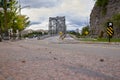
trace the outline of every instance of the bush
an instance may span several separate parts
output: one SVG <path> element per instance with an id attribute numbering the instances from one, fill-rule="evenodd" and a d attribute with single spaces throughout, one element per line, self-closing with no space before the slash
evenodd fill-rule
<path id="1" fill-rule="evenodd" d="M 107 10 L 106 5 L 107 5 L 109 0 L 97 0 L 96 3 L 96 5 L 102 8 L 102 14 L 105 15 Z"/>
<path id="2" fill-rule="evenodd" d="M 96 3 L 96 5 L 100 7 L 104 7 L 108 4 L 108 0 L 97 0 Z"/>

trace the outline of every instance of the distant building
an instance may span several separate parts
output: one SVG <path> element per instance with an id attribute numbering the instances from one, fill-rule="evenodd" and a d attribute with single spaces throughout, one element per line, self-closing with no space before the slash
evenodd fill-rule
<path id="1" fill-rule="evenodd" d="M 50 35 L 59 34 L 59 32 L 61 32 L 65 34 L 66 34 L 66 29 L 65 16 L 62 17 L 58 16 L 56 17 L 50 17 L 49 20 L 49 33 Z"/>

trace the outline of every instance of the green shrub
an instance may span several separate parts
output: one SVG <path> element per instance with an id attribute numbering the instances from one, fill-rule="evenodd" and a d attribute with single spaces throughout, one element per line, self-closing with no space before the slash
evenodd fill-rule
<path id="1" fill-rule="evenodd" d="M 96 5 L 100 7 L 104 7 L 108 4 L 108 0 L 97 0 L 96 3 Z"/>
<path id="2" fill-rule="evenodd" d="M 113 15 L 112 20 L 113 21 L 115 26 L 118 27 L 120 27 L 120 13 Z"/>
<path id="3" fill-rule="evenodd" d="M 96 5 L 102 8 L 102 14 L 105 15 L 107 10 L 106 5 L 107 5 L 109 0 L 97 0 L 96 3 Z"/>

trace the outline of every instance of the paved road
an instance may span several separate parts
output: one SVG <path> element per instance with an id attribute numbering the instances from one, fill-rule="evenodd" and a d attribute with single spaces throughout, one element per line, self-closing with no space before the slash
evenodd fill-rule
<path id="1" fill-rule="evenodd" d="M 119 78 L 120 72 L 120 45 L 106 44 L 100 44 L 84 43 L 73 39 L 68 36 L 64 40 L 60 40 L 59 37 L 54 37 L 48 38 L 44 40 L 31 39 L 18 41 L 12 42 L 9 41 L 0 43 L 0 80 L 120 80 L 120 76 Z"/>

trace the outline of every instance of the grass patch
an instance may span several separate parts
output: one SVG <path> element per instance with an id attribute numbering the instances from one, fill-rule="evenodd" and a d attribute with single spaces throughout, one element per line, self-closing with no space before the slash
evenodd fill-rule
<path id="1" fill-rule="evenodd" d="M 108 38 L 100 38 L 96 39 L 92 38 L 79 38 L 80 41 L 86 41 L 99 42 L 109 42 Z M 120 38 L 116 39 L 117 38 L 111 38 L 110 41 L 113 42 L 120 42 Z"/>
<path id="2" fill-rule="evenodd" d="M 98 38 L 97 41 L 102 42 L 108 42 L 110 40 L 107 38 Z M 120 37 L 119 39 L 113 38 L 111 38 L 110 41 L 113 42 L 120 42 Z"/>
<path id="3" fill-rule="evenodd" d="M 86 41 L 99 42 L 109 42 L 109 39 L 107 38 L 88 38 L 84 36 L 80 36 L 80 38 L 75 36 L 75 35 L 70 34 L 71 37 L 78 40 L 82 41 Z M 120 38 L 111 38 L 110 41 L 113 42 L 120 42 Z"/>
<path id="4" fill-rule="evenodd" d="M 80 41 L 96 41 L 98 39 L 90 38 L 79 38 Z"/>

